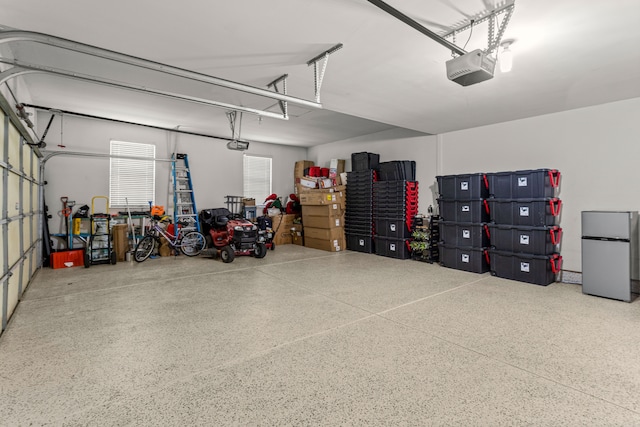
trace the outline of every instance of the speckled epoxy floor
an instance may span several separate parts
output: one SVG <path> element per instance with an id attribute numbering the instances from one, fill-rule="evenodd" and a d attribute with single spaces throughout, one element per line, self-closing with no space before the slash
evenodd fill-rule
<path id="1" fill-rule="evenodd" d="M 394 425 L 601 425 L 640 426 L 640 302 L 626 303 L 582 295 L 580 286 L 560 283 L 542 287 L 447 269 L 438 266 L 351 252 L 331 253 L 291 245 L 279 247 L 261 260 L 243 256 L 228 264 L 206 258 L 162 258 L 134 263 L 39 271 L 0 341 L 0 426 L 39 425 Z"/>

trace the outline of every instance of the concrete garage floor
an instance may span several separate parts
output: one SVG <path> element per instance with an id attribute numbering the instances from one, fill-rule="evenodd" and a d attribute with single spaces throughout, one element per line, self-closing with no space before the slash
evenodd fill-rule
<path id="1" fill-rule="evenodd" d="M 351 252 L 331 253 L 291 245 L 279 247 L 262 261 L 244 256 L 229 264 L 205 258 L 168 257 L 134 263 L 39 271 L 0 341 L 0 425 L 211 425 L 589 425 L 640 425 L 640 305 L 582 295 L 580 286 L 559 283 L 543 287 L 448 269 L 439 266 Z"/>

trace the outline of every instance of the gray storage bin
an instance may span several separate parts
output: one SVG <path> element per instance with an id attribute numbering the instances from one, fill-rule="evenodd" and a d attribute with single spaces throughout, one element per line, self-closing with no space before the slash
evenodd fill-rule
<path id="1" fill-rule="evenodd" d="M 488 247 L 490 242 L 486 223 L 467 223 L 444 221 L 439 221 L 440 233 L 440 240 L 448 245 L 472 247 Z"/>
<path id="2" fill-rule="evenodd" d="M 559 224 L 562 201 L 557 198 L 543 198 L 541 199 L 487 199 L 492 223 L 500 224 L 534 226 L 550 226 Z"/>
<path id="3" fill-rule="evenodd" d="M 508 172 L 489 173 L 486 175 L 489 183 L 489 191 L 492 197 L 502 199 L 535 198 L 558 197 L 561 174 L 557 169 L 538 169 L 536 170 L 524 170 Z"/>
<path id="4" fill-rule="evenodd" d="M 489 182 L 486 175 L 482 173 L 476 173 L 474 174 L 464 174 L 454 175 L 436 176 L 438 187 L 439 196 L 444 199 L 463 200 L 471 200 L 489 197 Z"/>
<path id="5" fill-rule="evenodd" d="M 562 235 L 562 229 L 558 226 L 543 226 L 539 227 L 508 225 L 488 224 L 488 229 L 491 241 L 491 246 L 497 250 L 514 252 L 518 252 L 543 255 L 547 255 L 559 252 Z"/>

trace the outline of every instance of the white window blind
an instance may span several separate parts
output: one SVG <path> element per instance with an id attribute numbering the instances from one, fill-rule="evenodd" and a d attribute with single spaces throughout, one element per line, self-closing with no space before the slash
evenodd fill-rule
<path id="1" fill-rule="evenodd" d="M 272 159 L 269 157 L 263 157 L 244 155 L 243 158 L 243 196 L 249 198 L 254 198 L 257 204 L 262 203 L 272 192 Z"/>
<path id="2" fill-rule="evenodd" d="M 124 208 L 128 202 L 129 207 L 136 208 L 149 208 L 149 201 L 155 201 L 155 161 L 118 158 L 111 158 L 110 165 L 110 186 L 109 195 L 110 207 L 117 208 Z M 111 155 L 155 158 L 155 145 L 111 140 L 110 150 Z"/>

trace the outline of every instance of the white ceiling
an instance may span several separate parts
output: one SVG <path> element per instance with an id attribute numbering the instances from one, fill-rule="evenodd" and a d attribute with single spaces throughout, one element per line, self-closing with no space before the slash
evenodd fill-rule
<path id="1" fill-rule="evenodd" d="M 242 139 L 292 145 L 309 146 L 365 135 L 394 127 L 402 127 L 431 135 L 640 96 L 640 0 L 585 1 L 581 0 L 516 0 L 514 12 L 503 39 L 515 39 L 513 72 L 496 74 L 495 78 L 466 88 L 446 79 L 445 64 L 452 52 L 365 0 L 261 0 L 160 2 L 149 0 L 96 2 L 67 0 L 53 2 L 0 0 L 0 25 L 23 30 L 41 32 L 262 88 L 283 74 L 288 74 L 288 94 L 300 98 L 313 99 L 313 70 L 305 62 L 340 42 L 345 46 L 330 56 L 321 91 L 322 110 L 290 106 L 291 119 L 286 121 L 243 114 Z M 22 76 L 30 90 L 33 104 L 65 110 L 226 137 L 232 136 L 224 110 L 41 74 Z M 218 100 L 278 111 L 275 101 L 227 91 L 212 92 L 210 87 L 194 84 L 185 85 L 92 58 L 28 42 L 18 42 L 0 50 L 3 56 L 95 75 L 203 96 L 214 96 Z M 495 0 L 386 0 L 391 5 L 439 34 L 479 13 L 495 8 Z M 486 23 L 476 26 L 465 50 L 487 47 Z M 463 46 L 470 33 L 459 34 L 457 44 Z"/>

